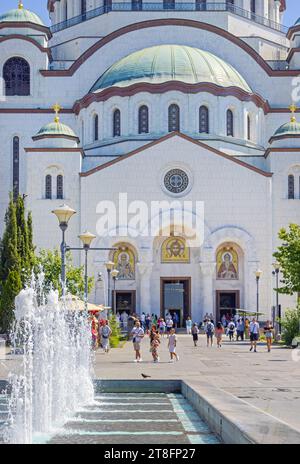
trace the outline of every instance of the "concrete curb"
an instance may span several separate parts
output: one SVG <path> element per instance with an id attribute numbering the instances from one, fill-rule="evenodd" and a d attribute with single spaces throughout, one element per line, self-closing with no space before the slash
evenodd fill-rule
<path id="1" fill-rule="evenodd" d="M 210 384 L 198 381 L 182 381 L 182 393 L 212 430 L 216 434 L 220 437 L 223 442 L 227 444 L 300 444 L 300 432 L 292 427 L 288 424 L 240 399 L 229 393 Z"/>

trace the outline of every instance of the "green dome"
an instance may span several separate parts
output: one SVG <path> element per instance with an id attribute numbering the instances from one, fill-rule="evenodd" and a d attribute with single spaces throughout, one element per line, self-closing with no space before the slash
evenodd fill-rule
<path id="1" fill-rule="evenodd" d="M 5 13 L 0 15 L 0 22 L 27 22 L 37 24 L 42 26 L 44 25 L 42 21 L 39 17 L 39 16 L 32 12 L 26 9 L 22 8 L 18 8 L 16 9 L 12 9 Z"/>
<path id="2" fill-rule="evenodd" d="M 228 87 L 232 86 L 240 88 L 247 92 L 251 92 L 250 88 L 242 76 L 230 65 L 213 54 L 194 47 L 174 45 L 162 45 L 148 48 L 135 52 L 123 58 L 111 66 L 101 77 L 96 83 L 91 90 L 93 92 L 113 86 L 120 86 L 125 87 L 136 83 L 147 82 L 145 83 L 157 84 L 170 81 L 179 81 L 192 84 L 201 83 L 212 83 L 222 87 Z"/>
<path id="3" fill-rule="evenodd" d="M 300 123 L 291 121 L 289 122 L 284 124 L 277 129 L 273 137 L 287 136 L 289 135 L 291 136 L 300 135 Z"/>
<path id="4" fill-rule="evenodd" d="M 63 136 L 70 137 L 75 139 L 79 139 L 78 138 L 72 129 L 68 126 L 59 122 L 54 121 L 43 126 L 39 131 L 34 138 L 38 138 L 48 136 Z"/>

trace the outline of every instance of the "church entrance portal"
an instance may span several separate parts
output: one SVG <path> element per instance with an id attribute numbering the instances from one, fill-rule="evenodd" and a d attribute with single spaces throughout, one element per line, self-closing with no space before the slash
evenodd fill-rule
<path id="1" fill-rule="evenodd" d="M 216 317 L 217 321 L 216 322 L 221 320 L 222 317 L 225 313 L 225 317 L 228 313 L 231 316 L 235 315 L 236 311 L 240 306 L 240 293 L 237 289 L 236 291 L 216 291 Z"/>
<path id="2" fill-rule="evenodd" d="M 115 298 L 116 313 L 117 312 L 121 313 L 122 314 L 124 310 L 128 315 L 135 313 L 136 309 L 136 298 L 135 291 L 117 291 L 116 290 L 115 295 L 113 291 L 113 298 Z"/>
<path id="3" fill-rule="evenodd" d="M 191 315 L 191 278 L 161 278 L 161 316 L 165 318 L 167 313 L 170 313 L 172 316 L 175 312 L 178 316 L 179 322 L 178 326 L 183 328 L 186 318 Z"/>

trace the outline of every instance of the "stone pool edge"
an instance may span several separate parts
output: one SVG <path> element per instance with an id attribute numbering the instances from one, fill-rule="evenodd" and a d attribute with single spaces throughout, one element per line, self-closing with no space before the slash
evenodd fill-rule
<path id="1" fill-rule="evenodd" d="M 223 390 L 203 381 L 187 381 L 178 379 L 166 380 L 162 379 L 132 380 L 122 379 L 118 380 L 100 379 L 94 381 L 98 392 L 124 393 L 128 392 L 141 393 L 181 393 L 190 403 L 215 434 L 226 444 L 300 444 L 300 432 L 288 424 Z"/>

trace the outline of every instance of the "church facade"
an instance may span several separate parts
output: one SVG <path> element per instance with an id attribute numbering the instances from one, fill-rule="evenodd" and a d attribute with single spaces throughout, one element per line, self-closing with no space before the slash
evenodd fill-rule
<path id="1" fill-rule="evenodd" d="M 33 214 L 35 242 L 38 248 L 52 248 L 60 245 L 61 233 L 52 210 L 64 203 L 76 210 L 66 233 L 67 244 L 76 248 L 81 244 L 77 236 L 85 229 L 96 235 L 92 247 L 115 249 L 89 251 L 89 274 L 96 278 L 90 300 L 99 303 L 107 302 L 108 283 L 105 263 L 112 260 L 119 273 L 111 299 L 118 311 L 164 314 L 176 310 L 182 323 L 188 315 L 199 322 L 205 313 L 213 313 L 215 319 L 236 309 L 257 311 L 257 299 L 263 320 L 269 318 L 275 301 L 273 266 L 273 254 L 279 244 L 278 233 L 281 228 L 300 221 L 300 125 L 297 121 L 298 76 L 300 72 L 300 19 L 289 30 L 283 26 L 285 0 L 177 1 L 49 0 L 44 4 L 49 11 L 51 27 L 45 26 L 37 15 L 21 3 L 0 17 L 0 74 L 3 86 L 0 104 L 0 154 L 1 158 L 0 211 L 2 233 L 9 192 L 26 195 L 26 206 Z M 180 221 L 178 211 L 184 205 L 196 224 L 199 240 L 195 242 Z M 296 306 L 296 296 L 279 296 L 283 308 Z M 84 254 L 74 251 L 75 264 L 83 264 Z M 153 212 L 153 202 L 160 207 Z M 141 219 L 141 209 L 148 214 Z M 170 216 L 165 217 L 168 204 Z"/>

